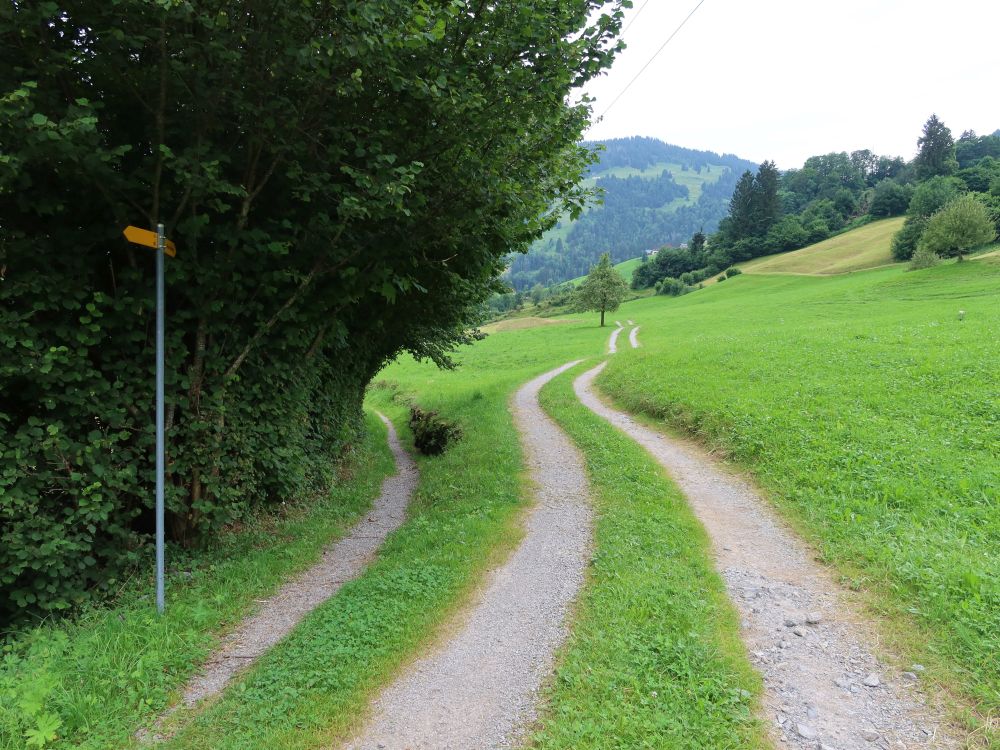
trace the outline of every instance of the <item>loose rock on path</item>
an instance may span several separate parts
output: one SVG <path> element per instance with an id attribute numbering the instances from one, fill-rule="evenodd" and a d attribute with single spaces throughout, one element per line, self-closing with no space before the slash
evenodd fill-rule
<path id="1" fill-rule="evenodd" d="M 959 743 L 945 730 L 943 717 L 928 705 L 920 689 L 918 668 L 901 674 L 877 661 L 864 615 L 851 603 L 802 542 L 780 524 L 771 510 L 749 485 L 725 471 L 709 457 L 684 442 L 664 436 L 606 405 L 594 392 L 591 384 L 606 362 L 579 377 L 574 384 L 577 395 L 586 406 L 642 445 L 673 477 L 712 539 L 716 564 L 742 620 L 742 634 L 752 661 L 765 678 L 764 715 L 773 737 L 782 747 L 833 750 L 867 750 L 895 748 L 957 748 Z"/>
<path id="2" fill-rule="evenodd" d="M 402 446 L 391 421 L 379 414 L 387 429 L 388 443 L 394 456 L 397 472 L 383 481 L 380 495 L 369 512 L 341 539 L 324 551 L 320 562 L 280 588 L 278 592 L 226 637 L 201 670 L 186 686 L 180 702 L 157 722 L 154 732 L 167 717 L 181 707 L 190 707 L 202 700 L 221 692 L 229 681 L 287 635 L 303 617 L 337 592 L 344 583 L 359 576 L 372 560 L 385 538 L 402 524 L 418 479 L 418 468 Z M 158 736 L 141 734 L 142 738 L 163 739 Z"/>
<path id="3" fill-rule="evenodd" d="M 552 669 L 554 653 L 567 634 L 567 613 L 582 584 L 591 546 L 592 525 L 583 460 L 575 446 L 537 404 L 540 387 L 576 362 L 531 380 L 514 396 L 513 407 L 538 501 L 525 522 L 525 538 L 507 562 L 489 575 L 484 591 L 469 612 L 456 637 L 414 664 L 375 701 L 373 716 L 360 735 L 347 745 L 348 750 L 489 750 L 516 745 L 525 726 L 534 719 L 538 688 Z"/>

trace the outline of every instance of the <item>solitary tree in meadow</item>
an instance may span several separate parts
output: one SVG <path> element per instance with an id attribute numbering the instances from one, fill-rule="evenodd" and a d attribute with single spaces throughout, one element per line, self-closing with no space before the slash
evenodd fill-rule
<path id="1" fill-rule="evenodd" d="M 592 267 L 588 275 L 581 285 L 578 292 L 578 300 L 582 309 L 586 310 L 599 311 L 601 315 L 601 326 L 605 326 L 605 313 L 617 310 L 627 291 L 627 285 L 624 279 L 613 267 L 608 253 L 603 253 L 597 265 Z"/>
<path id="2" fill-rule="evenodd" d="M 972 195 L 966 194 L 955 199 L 941 209 L 931 217 L 922 236 L 918 247 L 942 257 L 958 257 L 960 262 L 970 249 L 989 242 L 996 238 L 996 227 L 987 208 Z"/>

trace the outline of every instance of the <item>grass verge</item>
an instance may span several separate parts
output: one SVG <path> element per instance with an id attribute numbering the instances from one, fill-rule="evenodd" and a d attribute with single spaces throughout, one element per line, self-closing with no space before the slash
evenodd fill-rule
<path id="1" fill-rule="evenodd" d="M 290 507 L 280 516 L 263 516 L 245 524 L 241 531 L 219 537 L 216 547 L 197 557 L 189 573 L 172 572 L 167 583 L 167 607 L 164 616 L 157 616 L 151 600 L 151 576 L 131 582 L 115 602 L 85 611 L 78 619 L 47 623 L 11 637 L 3 644 L 0 662 L 0 750 L 22 750 L 26 747 L 103 749 L 128 745 L 137 726 L 154 718 L 165 706 L 169 698 L 213 648 L 226 626 L 238 621 L 253 607 L 253 600 L 268 596 L 284 579 L 314 563 L 323 547 L 345 530 L 376 498 L 382 479 L 394 469 L 382 424 L 371 415 L 367 416 L 368 438 L 345 457 L 340 481 L 328 495 Z"/>
<path id="2" fill-rule="evenodd" d="M 584 453 L 596 515 L 596 551 L 569 641 L 564 648 L 531 746 L 539 750 L 660 748 L 664 750 L 766 748 L 761 726 L 753 714 L 761 687 L 740 640 L 738 616 L 727 599 L 723 583 L 711 565 L 708 539 L 678 490 L 643 449 L 580 404 L 570 386 L 580 367 L 546 385 L 541 394 L 542 405 L 560 424 Z"/>

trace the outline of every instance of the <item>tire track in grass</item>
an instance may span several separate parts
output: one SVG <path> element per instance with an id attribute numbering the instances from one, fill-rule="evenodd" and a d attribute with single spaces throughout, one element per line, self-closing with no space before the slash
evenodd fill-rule
<path id="1" fill-rule="evenodd" d="M 536 486 L 537 502 L 528 515 L 523 541 L 505 564 L 491 573 L 483 591 L 454 638 L 413 665 L 375 701 L 373 718 L 348 746 L 348 750 L 405 749 L 485 750 L 515 745 L 525 727 L 534 719 L 538 688 L 551 670 L 555 651 L 567 634 L 566 615 L 584 580 L 584 570 L 590 555 L 592 524 L 583 459 L 564 433 L 540 408 L 537 395 L 544 384 L 579 362 L 573 362 L 534 379 L 519 389 L 513 399 L 514 418 L 521 435 L 531 477 Z"/>
<path id="2" fill-rule="evenodd" d="M 383 481 L 380 495 L 369 512 L 346 535 L 323 552 L 321 561 L 281 587 L 271 599 L 262 601 L 259 609 L 235 628 L 209 658 L 202 669 L 185 687 L 180 702 L 157 721 L 152 731 L 137 734 L 138 739 L 156 741 L 167 738 L 156 732 L 178 710 L 191 707 L 222 692 L 230 681 L 286 636 L 306 615 L 336 593 L 344 583 L 360 575 L 375 556 L 384 539 L 404 522 L 408 505 L 417 484 L 418 471 L 415 463 L 402 446 L 392 423 L 383 414 L 377 414 L 387 427 L 387 439 L 395 460 L 397 472 Z"/>
<path id="3" fill-rule="evenodd" d="M 630 332 L 629 337 L 629 341 L 632 348 L 635 349 L 639 348 L 639 345 L 637 337 L 640 326 L 635 326 Z"/>
<path id="4" fill-rule="evenodd" d="M 620 323 L 616 321 L 617 328 L 613 330 L 609 338 L 608 351 L 609 354 L 613 354 L 617 352 L 617 339 L 623 328 Z"/>
<path id="5" fill-rule="evenodd" d="M 712 459 L 683 442 L 669 438 L 606 405 L 594 392 L 592 383 L 604 367 L 604 363 L 580 376 L 573 385 L 581 402 L 644 447 L 674 478 L 712 539 L 717 567 L 743 620 L 743 635 L 755 667 L 764 675 L 764 714 L 774 739 L 785 747 L 842 750 L 908 747 L 959 748 L 959 744 L 948 733 L 943 716 L 928 705 L 919 688 L 919 670 L 898 674 L 878 663 L 863 615 L 847 598 L 822 567 L 815 563 L 809 549 L 778 522 L 771 510 L 749 485 L 720 468 Z"/>

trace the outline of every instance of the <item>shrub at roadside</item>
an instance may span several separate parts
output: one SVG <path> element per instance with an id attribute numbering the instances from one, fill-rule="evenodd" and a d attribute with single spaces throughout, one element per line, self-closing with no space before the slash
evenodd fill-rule
<path id="1" fill-rule="evenodd" d="M 428 456 L 439 455 L 445 451 L 449 445 L 462 437 L 462 430 L 456 423 L 441 418 L 436 411 L 422 409 L 416 406 L 411 406 L 410 413 L 409 425 L 414 437 L 414 444 L 421 453 Z"/>

